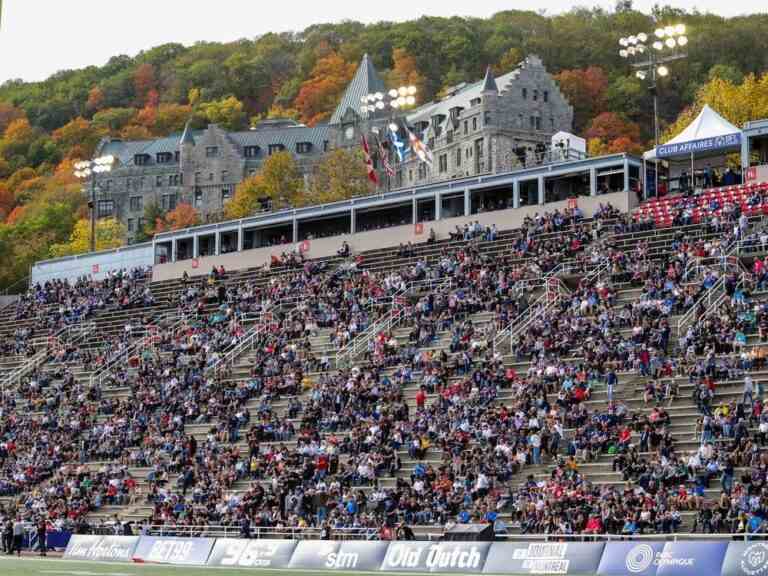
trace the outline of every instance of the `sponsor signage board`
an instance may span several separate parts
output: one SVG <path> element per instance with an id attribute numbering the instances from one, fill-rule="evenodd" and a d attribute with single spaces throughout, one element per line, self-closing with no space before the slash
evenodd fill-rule
<path id="1" fill-rule="evenodd" d="M 66 559 L 81 560 L 130 562 L 140 537 L 123 536 L 79 535 L 72 535 L 69 541 L 63 557 Z"/>
<path id="2" fill-rule="evenodd" d="M 764 576 L 768 575 L 768 542 L 730 542 L 723 562 L 721 576 Z"/>
<path id="3" fill-rule="evenodd" d="M 734 133 L 714 137 L 673 144 L 667 144 L 658 146 L 656 154 L 658 158 L 665 158 L 674 156 L 687 155 L 727 148 L 737 147 L 741 145 L 741 133 Z"/>
<path id="4" fill-rule="evenodd" d="M 547 542 L 492 543 L 483 571 L 492 574 L 596 574 L 604 548 L 604 543 Z"/>
<path id="5" fill-rule="evenodd" d="M 211 538 L 157 537 L 145 536 L 140 538 L 133 555 L 133 560 L 137 562 L 157 563 L 181 565 L 206 565 L 215 540 Z"/>
<path id="6" fill-rule="evenodd" d="M 719 576 L 728 544 L 724 541 L 699 541 L 657 542 L 630 541 L 608 543 L 598 569 L 598 576 L 623 576 L 628 574 L 635 576 Z"/>
<path id="7" fill-rule="evenodd" d="M 246 539 L 228 538 L 218 538 L 216 542 L 206 565 L 215 566 L 249 567 L 258 568 L 284 568 L 288 566 L 297 543 L 291 540 Z"/>
<path id="8" fill-rule="evenodd" d="M 296 569 L 378 571 L 389 546 L 387 542 L 349 541 L 316 541 L 300 541 L 296 547 L 290 561 L 289 568 Z"/>
<path id="9" fill-rule="evenodd" d="M 442 542 L 438 543 L 422 542 L 391 542 L 381 565 L 381 571 L 404 572 L 422 572 L 457 573 L 480 572 L 484 565 L 491 543 L 487 542 Z"/>

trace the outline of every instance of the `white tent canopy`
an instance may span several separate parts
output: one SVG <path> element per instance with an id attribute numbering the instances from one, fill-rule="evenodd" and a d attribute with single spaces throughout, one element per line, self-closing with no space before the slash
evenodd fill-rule
<path id="1" fill-rule="evenodd" d="M 644 160 L 655 160 L 657 149 L 668 148 L 673 154 L 665 154 L 662 156 L 670 156 L 674 155 L 688 157 L 692 154 L 701 151 L 719 149 L 731 146 L 738 146 L 741 139 L 741 130 L 732 124 L 707 105 L 705 105 L 697 117 L 679 134 L 661 146 L 644 153 Z"/>

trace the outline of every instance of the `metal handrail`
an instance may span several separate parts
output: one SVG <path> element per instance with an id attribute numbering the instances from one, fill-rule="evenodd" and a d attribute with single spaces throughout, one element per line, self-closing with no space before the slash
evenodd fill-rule
<path id="1" fill-rule="evenodd" d="M 268 323 L 266 317 L 269 313 L 264 312 L 255 322 L 253 326 L 247 331 L 236 345 L 205 368 L 206 374 L 215 373 L 227 365 L 231 365 L 237 357 L 246 351 L 252 348 L 257 338 L 266 332 L 268 327 Z"/>
<path id="2" fill-rule="evenodd" d="M 119 364 L 127 364 L 128 360 L 140 350 L 153 347 L 153 340 L 157 335 L 149 330 L 141 339 L 137 340 L 117 356 L 110 360 L 90 376 L 90 386 L 102 386 L 104 380 L 112 371 L 115 366 Z M 172 335 L 180 328 L 187 323 L 187 317 L 183 312 L 177 310 L 167 314 L 158 321 L 177 319 L 175 323 L 166 331 Z"/>
<path id="3" fill-rule="evenodd" d="M 429 279 L 410 282 L 404 287 L 392 294 L 390 301 L 390 308 L 387 314 L 368 326 L 364 331 L 360 333 L 337 352 L 335 357 L 337 366 L 347 366 L 363 352 L 367 350 L 369 342 L 379 333 L 389 331 L 398 325 L 405 316 L 399 301 L 405 294 L 411 293 L 426 286 L 430 288 L 442 288 L 452 285 L 452 276 L 439 279 Z"/>
<path id="4" fill-rule="evenodd" d="M 1 382 L 0 387 L 3 392 L 21 379 L 22 377 L 31 372 L 46 362 L 49 356 L 49 351 L 47 348 L 35 354 L 10 374 Z M 49 339 L 55 342 L 63 340 L 67 334 L 73 333 L 72 339 L 66 339 L 67 342 L 75 343 L 91 332 L 95 331 L 96 322 L 90 321 L 65 326 Z"/>

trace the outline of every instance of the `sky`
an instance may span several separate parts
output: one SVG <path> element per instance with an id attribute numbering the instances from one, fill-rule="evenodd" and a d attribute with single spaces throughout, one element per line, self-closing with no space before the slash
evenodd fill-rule
<path id="1" fill-rule="evenodd" d="M 410 20 L 423 15 L 487 17 L 506 8 L 538 10 L 545 4 L 549 13 L 564 11 L 576 5 L 598 5 L 609 10 L 615 5 L 615 0 L 550 0 L 546 3 L 539 0 L 398 0 L 369 1 L 355 0 L 292 0 L 283 2 L 270 0 L 125 0 L 116 2 L 99 0 L 0 0 L 3 9 L 0 31 L 0 83 L 15 78 L 31 81 L 44 79 L 57 71 L 104 64 L 110 57 L 121 54 L 135 55 L 139 51 L 170 42 L 189 44 L 199 41 L 231 41 L 241 38 L 252 38 L 267 32 L 299 31 L 313 24 L 351 19 L 364 22 Z M 678 0 L 670 3 L 676 7 L 710 12 L 730 16 L 754 12 L 759 3 L 752 0 Z M 635 0 L 634 7 L 647 12 L 657 0 Z"/>

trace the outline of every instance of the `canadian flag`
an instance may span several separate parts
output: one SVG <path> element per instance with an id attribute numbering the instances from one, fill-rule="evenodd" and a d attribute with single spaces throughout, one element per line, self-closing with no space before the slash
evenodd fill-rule
<path id="1" fill-rule="evenodd" d="M 367 169 L 368 177 L 374 184 L 378 184 L 378 176 L 373 166 L 373 162 L 367 140 L 364 135 L 361 137 L 361 141 L 364 154 L 364 159 Z"/>

